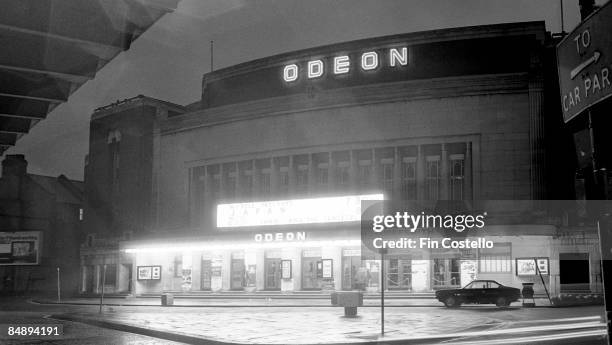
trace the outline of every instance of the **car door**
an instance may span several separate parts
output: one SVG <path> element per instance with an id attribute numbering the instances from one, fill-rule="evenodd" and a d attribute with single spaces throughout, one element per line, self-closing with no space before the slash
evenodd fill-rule
<path id="1" fill-rule="evenodd" d="M 486 301 L 482 302 L 483 303 L 496 303 L 498 297 L 501 297 L 503 294 L 503 289 L 500 289 L 501 285 L 493 281 L 489 281 L 486 285 L 485 290 L 484 297 Z"/>
<path id="2" fill-rule="evenodd" d="M 486 291 L 486 282 L 482 281 L 475 281 L 471 283 L 470 296 L 470 302 L 473 303 L 483 303 L 483 300 L 487 298 L 485 297 Z"/>

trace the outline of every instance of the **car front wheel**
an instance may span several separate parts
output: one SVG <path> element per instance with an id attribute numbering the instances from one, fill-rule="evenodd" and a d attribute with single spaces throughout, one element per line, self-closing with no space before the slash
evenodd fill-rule
<path id="1" fill-rule="evenodd" d="M 504 297 L 499 297 L 496 301 L 496 306 L 499 307 L 508 307 L 510 304 L 509 300 Z"/>
<path id="2" fill-rule="evenodd" d="M 444 303 L 446 307 L 451 308 L 458 307 L 460 304 L 456 298 L 452 296 L 448 297 L 444 300 Z"/>

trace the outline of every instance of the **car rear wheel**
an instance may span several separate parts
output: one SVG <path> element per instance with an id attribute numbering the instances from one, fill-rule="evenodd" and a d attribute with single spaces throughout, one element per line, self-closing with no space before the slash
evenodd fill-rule
<path id="1" fill-rule="evenodd" d="M 448 296 L 444 301 L 445 306 L 449 308 L 451 308 L 458 307 L 460 304 L 458 300 L 454 297 L 452 296 Z"/>
<path id="2" fill-rule="evenodd" d="M 510 304 L 509 300 L 504 297 L 499 297 L 496 301 L 496 306 L 499 307 L 508 307 Z"/>

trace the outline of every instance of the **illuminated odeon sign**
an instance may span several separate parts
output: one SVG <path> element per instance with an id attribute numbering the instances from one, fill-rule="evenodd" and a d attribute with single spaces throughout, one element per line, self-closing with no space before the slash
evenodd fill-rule
<path id="1" fill-rule="evenodd" d="M 342 222 L 361 221 L 361 200 L 384 200 L 383 194 L 373 194 L 371 195 L 362 195 L 285 200 L 243 203 L 221 204 L 217 206 L 217 227 L 221 228 L 230 227 L 251 227 L 260 226 Z"/>
<path id="2" fill-rule="evenodd" d="M 334 75 L 341 75 L 349 73 L 355 63 L 362 71 L 372 71 L 385 64 L 392 68 L 395 67 L 405 66 L 409 64 L 409 52 L 408 47 L 387 49 L 386 60 L 379 51 L 372 50 L 361 53 L 357 62 L 353 63 L 348 55 L 339 55 L 329 59 L 331 66 L 326 66 L 324 59 L 315 59 L 308 61 L 304 66 L 306 69 L 306 76 L 309 80 L 321 77 L 326 73 L 331 73 Z M 299 79 L 300 71 L 300 67 L 294 63 L 283 66 L 283 78 L 285 82 L 293 82 Z"/>
<path id="3" fill-rule="evenodd" d="M 284 233 L 280 232 L 278 233 L 259 233 L 255 234 L 254 238 L 255 242 L 275 242 L 296 241 L 306 241 L 306 232 L 290 232 Z"/>

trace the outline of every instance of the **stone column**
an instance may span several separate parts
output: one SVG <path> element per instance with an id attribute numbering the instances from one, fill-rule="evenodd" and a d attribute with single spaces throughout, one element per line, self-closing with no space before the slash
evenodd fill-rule
<path id="1" fill-rule="evenodd" d="M 424 200 L 425 196 L 425 159 L 422 146 L 418 144 L 417 149 L 416 174 L 417 194 L 417 200 Z"/>
<path id="2" fill-rule="evenodd" d="M 220 186 L 220 192 L 219 190 L 220 199 L 224 199 L 226 196 L 226 185 L 227 181 L 225 168 L 223 163 L 219 164 Z"/>
<path id="3" fill-rule="evenodd" d="M 201 217 L 200 226 L 205 228 L 209 225 L 206 221 L 207 219 L 211 220 L 216 218 L 213 218 L 215 206 L 215 201 L 213 200 L 212 185 L 213 187 L 212 175 L 210 166 L 205 166 L 204 189 L 204 210 L 199 211 L 202 212 L 200 216 Z"/>
<path id="4" fill-rule="evenodd" d="M 397 199 L 401 199 L 401 181 L 402 177 L 401 162 L 402 164 L 401 158 L 400 151 L 398 147 L 394 147 L 394 153 L 393 186 L 393 198 Z"/>
<path id="5" fill-rule="evenodd" d="M 529 136 L 531 159 L 531 199 L 538 200 L 544 199 L 545 183 L 544 178 L 545 166 L 544 145 L 543 141 L 544 135 L 544 104 L 543 77 L 540 72 L 530 77 L 528 89 L 529 97 L 529 115 L 530 127 Z M 532 60 L 532 65 L 535 63 Z"/>
<path id="6" fill-rule="evenodd" d="M 308 188 L 310 192 L 310 194 L 312 194 L 316 193 L 317 186 L 315 161 L 313 155 L 314 154 L 308 154 L 308 164 L 309 168 L 308 173 Z"/>
<path id="7" fill-rule="evenodd" d="M 297 189 L 296 171 L 296 167 L 295 160 L 293 155 L 290 155 L 289 158 L 288 166 L 289 182 L 289 193 L 290 195 L 295 193 Z"/>
<path id="8" fill-rule="evenodd" d="M 334 158 L 333 157 L 333 152 L 329 152 L 328 169 L 328 190 L 334 190 L 338 187 L 336 183 L 336 173 L 335 175 L 336 169 L 336 163 Z"/>
<path id="9" fill-rule="evenodd" d="M 352 192 L 356 192 L 361 190 L 362 188 L 363 187 L 358 185 L 358 165 L 357 152 L 350 149 L 349 154 L 349 187 Z"/>
<path id="10" fill-rule="evenodd" d="M 278 164 L 277 159 L 273 158 L 270 158 L 270 167 L 271 171 L 270 178 L 270 192 L 272 196 L 274 196 L 278 195 L 279 189 L 279 168 Z"/>
<path id="11" fill-rule="evenodd" d="M 259 169 L 257 168 L 257 164 L 256 160 L 252 160 L 252 187 L 251 196 L 255 198 L 260 195 L 260 188 Z"/>
<path id="12" fill-rule="evenodd" d="M 377 190 L 380 186 L 379 182 L 377 165 L 376 149 L 372 149 L 371 160 L 371 177 L 370 175 L 371 181 L 371 189 L 373 189 Z"/>
<path id="13" fill-rule="evenodd" d="M 448 155 L 447 144 L 443 143 L 441 146 L 441 150 L 440 173 L 440 200 L 450 200 L 449 189 L 449 181 L 450 177 L 449 168 Z"/>
<path id="14" fill-rule="evenodd" d="M 472 142 L 466 142 L 466 147 L 464 159 L 464 190 L 465 188 L 464 199 L 467 200 L 473 200 L 473 190 L 472 167 Z"/>
<path id="15" fill-rule="evenodd" d="M 242 199 L 244 195 L 242 183 L 242 172 L 240 168 L 240 162 L 236 162 L 236 190 L 235 195 L 236 193 L 236 198 L 241 199 Z"/>

